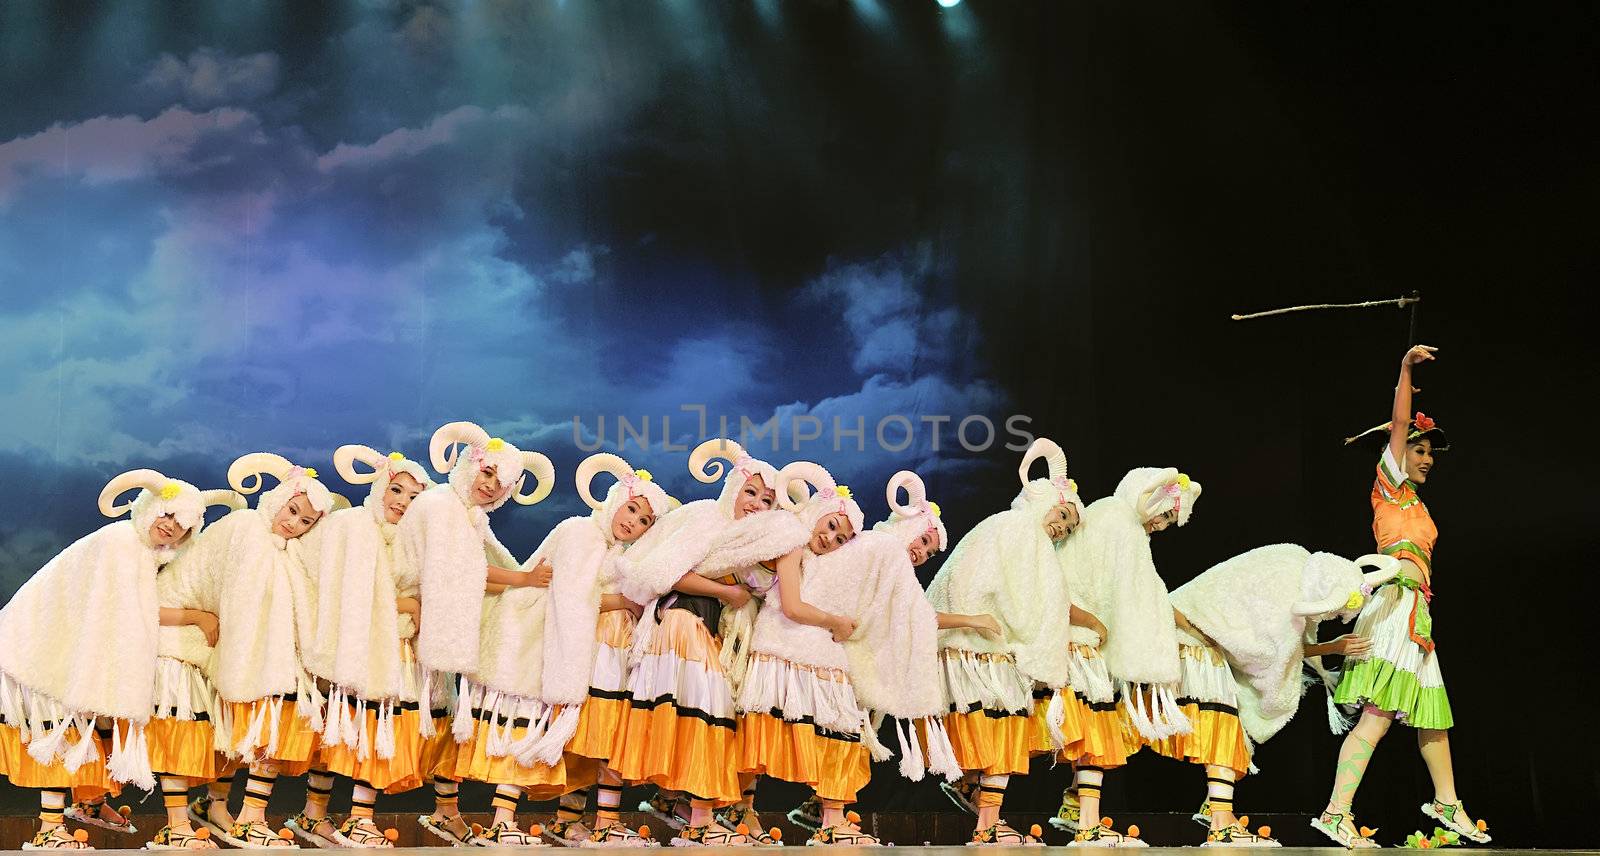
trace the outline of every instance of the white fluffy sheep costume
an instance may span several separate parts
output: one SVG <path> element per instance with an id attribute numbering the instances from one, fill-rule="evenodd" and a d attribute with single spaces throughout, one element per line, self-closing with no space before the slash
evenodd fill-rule
<path id="1" fill-rule="evenodd" d="M 776 489 L 779 475 L 771 465 L 748 456 L 733 440 L 713 439 L 700 444 L 690 455 L 689 472 L 704 484 L 724 479 L 719 499 L 690 502 L 664 515 L 617 563 L 619 593 L 646 606 L 630 648 L 629 707 L 609 765 L 628 782 L 649 782 L 719 804 L 739 800 L 733 688 L 721 652 L 727 641 L 716 636 L 724 613 L 716 599 L 681 595 L 672 589 L 689 572 L 728 584 L 758 585 L 771 573 L 760 567 L 804 545 L 810 533 L 792 513 L 766 511 L 737 517 L 740 495 L 757 477 L 764 488 Z M 707 465 L 720 457 L 733 466 Z"/>
<path id="2" fill-rule="evenodd" d="M 554 487 L 554 467 L 546 456 L 536 452 L 524 452 L 470 422 L 453 422 L 440 427 L 430 439 L 430 459 L 436 471 L 448 474 L 447 483 L 430 488 L 414 499 L 397 528 L 397 577 L 417 580 L 422 603 L 416 650 L 424 679 L 420 698 L 434 698 L 433 687 L 460 674 L 462 690 L 455 699 L 451 729 L 440 730 L 432 717 L 422 717 L 419 724 L 425 743 L 420 763 L 423 774 L 457 775 L 457 743 L 470 740 L 484 702 L 483 688 L 471 689 L 466 678 L 480 670 L 481 626 L 489 564 L 513 570 L 519 565 L 490 529 L 488 515 L 509 500 L 528 506 L 544 500 Z M 486 505 L 477 504 L 471 489 L 480 470 L 494 468 L 502 485 L 502 494 Z M 534 490 L 523 493 L 524 471 L 535 476 Z"/>
<path id="3" fill-rule="evenodd" d="M 158 614 L 156 583 L 158 570 L 187 548 L 201 529 L 206 505 L 231 501 L 232 491 L 205 491 L 147 468 L 115 476 L 103 489 L 98 504 L 104 516 L 115 518 L 131 512 L 131 520 L 111 523 L 74 542 L 31 577 L 0 611 L 0 745 L 0 772 L 17 786 L 110 788 L 125 782 L 148 790 L 154 787 L 146 729 L 155 708 Z M 157 548 L 149 542 L 150 527 L 167 514 L 189 532 L 183 546 Z M 94 732 L 97 716 L 118 719 L 105 741 Z M 118 506 L 115 499 L 131 489 L 140 489 L 133 501 Z"/>
<path id="4" fill-rule="evenodd" d="M 220 633 L 215 649 L 207 648 L 196 627 L 163 628 L 163 654 L 202 668 L 220 698 L 214 731 L 216 750 L 248 762 L 278 760 L 289 773 L 310 765 L 322 723 L 322 696 L 301 665 L 298 651 L 312 631 L 315 598 L 304 562 L 305 543 L 300 538 L 285 539 L 272 528 L 275 515 L 296 497 L 304 497 L 310 508 L 324 516 L 337 508 L 335 498 L 311 471 L 270 452 L 241 455 L 228 469 L 229 484 L 239 493 L 250 494 L 262 489 L 264 474 L 278 478 L 279 484 L 261 494 L 254 509 L 237 509 L 214 524 L 162 574 L 158 582 L 161 606 L 202 610 L 216 614 Z"/>
<path id="5" fill-rule="evenodd" d="M 869 724 L 868 715 L 857 700 L 845 649 L 827 629 L 795 622 L 786 616 L 778 585 L 771 588 L 760 609 L 751 639 L 752 659 L 737 698 L 740 771 L 811 785 L 821 799 L 854 802 L 856 792 L 870 780 L 870 755 L 861 738 Z M 847 489 L 837 486 L 827 470 L 812 462 L 793 462 L 780 470 L 777 496 L 784 509 L 797 517 L 807 533 L 813 533 L 820 521 L 832 514 L 844 514 L 856 534 L 864 530 L 864 516 Z M 800 598 L 823 611 L 833 611 L 822 602 L 849 598 L 828 598 L 827 589 L 852 585 L 843 571 L 859 558 L 849 542 L 820 557 L 807 548 L 801 558 Z M 816 492 L 798 491 L 805 499 L 798 501 L 789 489 L 795 480 L 811 486 Z M 831 558 L 832 569 L 819 570 L 818 563 Z"/>
<path id="6" fill-rule="evenodd" d="M 1119 484 L 1114 495 L 1092 503 L 1085 512 L 1081 531 L 1068 539 L 1062 554 L 1072 585 L 1073 600 L 1105 623 L 1110 636 L 1099 645 L 1099 662 L 1085 665 L 1103 668 L 1115 684 L 1121 710 L 1141 736 L 1152 741 L 1190 732 L 1191 726 L 1178 703 L 1181 672 L 1176 627 L 1167 590 L 1154 565 L 1144 522 L 1175 510 L 1177 526 L 1186 525 L 1202 486 L 1174 468 L 1141 468 L 1130 471 Z M 1090 694 L 1091 712 L 1103 716 L 1108 712 L 1103 701 Z M 1119 757 L 1093 759 L 1095 766 L 1120 764 Z"/>
<path id="7" fill-rule="evenodd" d="M 592 511 L 559 522 L 522 566 L 526 570 L 546 561 L 552 568 L 550 587 L 512 589 L 490 599 L 483 616 L 481 660 L 468 685 L 473 694 L 483 694 L 471 743 L 462 747 L 458 769 L 500 784 L 521 784 L 533 798 L 554 797 L 574 783 L 568 780 L 564 752 L 578 731 L 595 672 L 601 596 L 628 544 L 614 539 L 611 521 L 630 502 L 646 501 L 652 509 L 665 510 L 669 503 L 663 490 L 615 454 L 604 453 L 588 456 L 575 472 L 577 491 Z M 606 690 L 619 700 L 623 690 L 626 641 L 607 650 Z M 591 492 L 592 479 L 604 471 L 618 478 L 601 502 Z M 609 757 L 609 743 L 600 757 Z"/>
<path id="8" fill-rule="evenodd" d="M 938 612 L 994 615 L 1004 632 L 1003 640 L 991 641 L 967 629 L 940 632 L 944 700 L 951 743 L 960 767 L 993 775 L 1026 774 L 1030 752 L 1047 750 L 1032 728 L 1035 684 L 1052 691 L 1069 683 L 1069 618 L 1071 601 L 1058 547 L 1043 529 L 1046 519 L 1057 505 L 1083 509 L 1074 484 L 1067 476 L 1066 456 L 1055 442 L 1040 437 L 1030 446 L 1018 470 L 1023 487 L 1007 510 L 986 518 L 959 541 L 928 589 L 927 597 Z M 1029 467 L 1041 457 L 1047 462 L 1049 478 L 1028 480 Z"/>
<path id="9" fill-rule="evenodd" d="M 1257 745 L 1274 736 L 1297 712 L 1306 683 L 1301 679 L 1305 645 L 1315 643 L 1318 625 L 1327 619 L 1353 620 L 1368 595 L 1398 572 L 1398 562 L 1391 557 L 1373 554 L 1350 560 L 1324 552 L 1313 553 L 1295 544 L 1263 546 L 1220 563 L 1171 593 L 1171 601 L 1198 628 L 1215 642 L 1237 688 L 1237 717 L 1250 740 Z M 1209 680 L 1201 669 L 1186 662 L 1184 682 L 1201 684 Z M 1338 733 L 1347 725 L 1329 700 L 1330 727 Z M 1330 695 L 1338 677 L 1321 668 L 1319 656 L 1312 665 L 1329 683 Z M 1374 568 L 1363 574 L 1362 565 Z M 1192 647 L 1200 640 L 1184 643 Z"/>
<path id="10" fill-rule="evenodd" d="M 422 679 L 413 641 L 417 628 L 412 616 L 397 613 L 397 598 L 418 596 L 420 585 L 412 567 L 396 561 L 398 524 L 388 523 L 384 506 L 395 476 L 404 473 L 425 490 L 435 485 L 422 465 L 397 452 L 384 455 L 365 445 L 349 444 L 334 451 L 334 467 L 349 484 L 370 486 L 362 505 L 335 511 L 304 536 L 306 564 L 316 598 L 310 638 L 302 643 L 301 658 L 307 671 L 329 685 L 321 735 L 323 768 L 350 777 L 392 793 L 419 785 L 420 717 L 432 718 L 431 701 L 420 699 Z"/>

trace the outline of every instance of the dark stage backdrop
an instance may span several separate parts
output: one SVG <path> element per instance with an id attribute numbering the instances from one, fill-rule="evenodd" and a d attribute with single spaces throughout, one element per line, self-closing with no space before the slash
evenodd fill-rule
<path id="1" fill-rule="evenodd" d="M 332 448 L 353 441 L 419 456 L 436 425 L 463 417 L 555 458 L 564 482 L 547 504 L 501 511 L 496 527 L 519 553 L 579 506 L 566 474 L 597 439 L 617 448 L 617 418 L 650 423 L 649 449 L 629 437 L 621 451 L 687 500 L 712 493 L 684 475 L 683 454 L 661 448 L 665 415 L 675 444 L 697 439 L 696 412 L 782 427 L 773 460 L 818 459 L 855 486 L 871 519 L 882 517 L 881 484 L 903 465 L 922 471 L 956 538 L 1017 490 L 1006 420 L 1061 442 L 1088 500 L 1108 494 L 1128 467 L 1176 464 L 1206 485 L 1190 526 L 1155 537 L 1156 562 L 1172 587 L 1234 553 L 1281 540 L 1355 556 L 1371 548 L 1367 499 L 1375 450 L 1342 448 L 1339 439 L 1384 419 L 1408 318 L 1393 308 L 1232 323 L 1228 314 L 1288 304 L 1390 297 L 1421 289 L 1420 339 L 1442 349 L 1420 376 L 1420 404 L 1454 439 L 1424 493 L 1441 528 L 1434 609 L 1457 725 L 1452 738 L 1461 793 L 1508 846 L 1595 846 L 1592 656 L 1594 485 L 1585 415 L 1593 395 L 1592 336 L 1574 300 L 1594 278 L 1595 16 L 1591 8 L 1188 3 L 848 2 L 373 3 L 299 4 L 0 4 L 0 266 L 0 598 L 72 540 L 98 526 L 93 497 L 110 474 L 147 465 L 212 488 L 236 453 L 267 449 L 328 470 Z M 1313 691 L 1302 716 L 1262 750 L 1239 803 L 1255 811 L 1317 811 L 1327 796 L 1336 749 Z M 1381 746 L 1356 806 L 1365 824 L 1413 830 L 1431 790 L 1409 731 L 1397 728 Z M 1202 787 L 1198 770 L 1144 758 L 1109 778 L 1108 810 L 1192 810 Z M 1008 815 L 1051 811 L 1067 773 L 1042 769 L 1011 790 Z M 944 808 L 935 788 L 878 776 L 863 807 Z M 955 428 L 970 415 L 992 420 L 998 437 L 983 451 L 962 449 Z"/>

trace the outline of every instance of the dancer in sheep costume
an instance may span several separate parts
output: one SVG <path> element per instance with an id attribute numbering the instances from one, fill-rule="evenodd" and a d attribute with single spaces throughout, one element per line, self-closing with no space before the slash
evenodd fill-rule
<path id="1" fill-rule="evenodd" d="M 1171 602 L 1197 630 L 1180 632 L 1182 665 L 1181 694 L 1194 731 L 1164 740 L 1162 754 L 1206 766 L 1207 799 L 1196 819 L 1205 821 L 1210 831 L 1204 846 L 1277 846 L 1265 830 L 1252 835 L 1233 813 L 1234 782 L 1247 771 L 1253 746 L 1271 738 L 1294 716 L 1303 693 L 1302 662 L 1311 659 L 1321 674 L 1320 656 L 1361 652 L 1366 641 L 1351 635 L 1326 643 L 1317 643 L 1317 626 L 1325 619 L 1353 620 L 1366 595 L 1398 573 L 1398 562 L 1389 556 L 1371 555 L 1352 561 L 1327 553 L 1313 553 L 1290 543 L 1259 548 L 1221 563 L 1171 593 Z M 1330 702 L 1331 724 L 1339 734 L 1346 726 Z M 1211 702 L 1203 707 L 1189 707 L 1188 702 L 1201 699 Z M 1363 575 L 1360 565 L 1376 568 Z"/>
<path id="2" fill-rule="evenodd" d="M 1412 410 L 1413 367 L 1435 359 L 1434 348 L 1418 344 L 1403 355 L 1393 397 L 1390 421 L 1346 440 L 1347 444 L 1371 435 L 1384 441 L 1369 496 L 1376 550 L 1401 561 L 1401 572 L 1368 601 L 1356 622 L 1355 633 L 1372 640 L 1369 653 L 1347 659 L 1334 700 L 1361 714 L 1341 745 L 1328 805 L 1311 826 L 1346 847 L 1376 847 L 1371 839 L 1360 835 L 1353 819 L 1353 800 L 1377 745 L 1395 721 L 1417 729 L 1417 745 L 1434 787 L 1433 800 L 1420 806 L 1420 813 L 1477 845 L 1491 842 L 1486 824 L 1469 816 L 1457 792 L 1448 733 L 1454 722 L 1432 631 L 1431 607 L 1435 592 L 1433 554 L 1439 531 L 1419 493 L 1438 461 L 1437 453 L 1449 448 L 1447 437 L 1433 419 Z"/>
<path id="3" fill-rule="evenodd" d="M 511 821 L 497 824 L 476 836 L 460 816 L 456 784 L 472 766 L 468 748 L 479 730 L 504 733 L 494 715 L 508 713 L 497 694 L 471 679 L 484 663 L 482 623 L 486 593 L 533 586 L 536 574 L 523 571 L 490 529 L 488 515 L 510 500 L 528 506 L 544 500 L 554 487 L 554 470 L 548 458 L 536 452 L 524 452 L 469 421 L 444 425 L 430 438 L 430 457 L 435 470 L 448 476 L 447 483 L 423 491 L 409 506 L 396 531 L 398 577 L 418 580 L 420 607 L 416 654 L 423 675 L 419 698 L 434 698 L 433 687 L 461 676 L 452 719 L 419 718 L 424 741 L 418 770 L 434 777 L 436 811 L 418 818 L 425 830 L 454 844 L 529 846 L 537 843 Z M 515 812 L 521 787 L 500 783 L 494 801 L 497 813 Z M 525 470 L 537 480 L 534 491 L 521 493 Z"/>
<path id="4" fill-rule="evenodd" d="M 122 815 L 105 806 L 104 795 L 126 783 L 147 789 L 155 788 L 149 741 L 166 737 L 148 730 L 155 703 L 158 626 L 187 618 L 159 609 L 156 594 L 156 575 L 201 531 L 205 507 L 231 492 L 206 492 L 150 469 L 139 469 L 114 477 L 101 492 L 98 508 L 110 519 L 129 513 L 131 520 L 111 523 L 73 543 L 33 575 L 0 611 L 0 773 L 17 786 L 41 789 L 41 828 L 24 849 L 85 849 L 82 837 L 67 832 L 63 816 L 125 832 L 136 832 Z M 183 846 L 190 838 L 161 831 L 154 847 Z M 133 488 L 140 491 L 131 502 L 118 505 L 115 499 Z M 67 809 L 68 796 L 73 791 L 89 799 Z"/>
<path id="5" fill-rule="evenodd" d="M 846 547 L 865 526 L 862 512 L 845 487 L 837 486 L 827 470 L 811 462 L 794 462 L 779 472 L 778 499 L 786 510 L 794 513 L 810 535 L 805 546 L 777 559 L 777 582 L 761 607 L 751 639 L 752 659 L 737 700 L 740 769 L 747 775 L 764 775 L 813 787 L 822 804 L 822 825 L 808 844 L 871 846 L 879 842 L 846 817 L 845 808 L 870 778 L 870 757 L 862 736 L 868 725 L 868 715 L 858 702 L 850 675 L 850 661 L 842 643 L 856 632 L 855 620 L 816 606 L 828 589 L 852 584 L 838 569 L 819 570 L 816 563 L 835 556 L 842 564 L 865 559 Z M 799 503 L 789 492 L 790 480 L 802 480 L 816 491 Z"/>
<path id="6" fill-rule="evenodd" d="M 915 570 L 947 545 L 947 534 L 936 505 L 927 499 L 925 485 L 916 473 L 903 470 L 891 477 L 885 490 L 890 516 L 856 538 L 848 549 L 808 562 L 807 587 L 816 576 L 831 579 L 819 589 L 815 606 L 857 620 L 857 632 L 843 644 L 856 697 L 874 720 L 861 734 L 876 760 L 887 760 L 890 752 L 876 740 L 882 717 L 908 721 L 894 726 L 899 746 L 901 775 L 916 782 L 923 778 L 925 769 L 949 779 L 962 776 L 942 724 L 947 709 L 941 688 L 938 630 L 971 628 L 993 639 L 1000 639 L 1000 626 L 992 616 L 938 613 L 927 599 Z M 796 825 L 815 831 L 822 827 L 821 801 L 814 796 L 787 814 Z"/>
<path id="7" fill-rule="evenodd" d="M 251 768 L 243 808 L 237 818 L 227 817 L 225 804 L 216 800 L 220 787 L 191 806 L 190 817 L 235 847 L 289 846 L 267 827 L 264 811 L 276 778 L 281 773 L 299 774 L 311 766 L 321 725 L 321 695 L 299 661 L 300 634 L 309 625 L 314 597 L 305 571 L 302 537 L 335 507 L 335 497 L 317 480 L 315 471 L 297 466 L 275 453 L 252 453 L 235 460 L 228 470 L 229 485 L 244 495 L 261 490 L 265 474 L 279 479 L 278 485 L 262 493 L 255 509 L 237 509 L 214 524 L 160 576 L 162 605 L 213 613 L 219 626 L 216 646 L 206 652 L 192 630 L 182 632 L 176 652 L 187 661 L 208 657 L 203 668 L 219 697 L 214 748 Z"/>
<path id="8" fill-rule="evenodd" d="M 319 763 L 308 775 L 306 806 L 286 824 L 300 840 L 317 847 L 392 847 L 392 843 L 372 820 L 378 792 L 406 792 L 422 784 L 419 762 L 421 743 L 419 715 L 431 715 L 429 702 L 419 703 L 422 680 L 414 643 L 419 583 L 395 558 L 398 524 L 415 498 L 433 483 L 422 465 L 395 451 L 386 456 L 371 447 L 356 444 L 341 446 L 333 456 L 335 470 L 350 484 L 371 486 L 361 506 L 335 511 L 305 536 L 307 567 L 317 599 L 310 642 L 300 649 L 306 671 L 328 686 Z M 335 773 L 352 779 L 351 815 L 341 824 L 328 818 L 327 809 Z"/>
<path id="9" fill-rule="evenodd" d="M 1079 660 L 1073 670 L 1105 667 L 1105 678 L 1116 686 L 1116 706 L 1100 702 L 1085 704 L 1077 694 L 1063 700 L 1074 707 L 1081 722 L 1080 742 L 1068 744 L 1075 752 L 1065 757 L 1077 766 L 1076 787 L 1065 794 L 1058 819 L 1073 818 L 1079 827 L 1073 843 L 1079 846 L 1143 846 L 1135 834 L 1124 835 L 1100 823 L 1100 789 L 1105 769 L 1125 763 L 1125 749 L 1115 737 L 1129 723 L 1142 745 L 1189 732 L 1193 727 L 1178 702 L 1181 673 L 1178 640 L 1178 617 L 1154 564 L 1149 542 L 1150 535 L 1171 525 L 1186 526 L 1202 486 L 1173 468 L 1138 468 L 1126 474 L 1113 495 L 1094 502 L 1085 512 L 1083 531 L 1068 542 L 1062 556 L 1071 581 L 1074 603 L 1110 629 L 1099 649 L 1099 662 Z M 1102 678 L 1095 673 L 1084 678 L 1094 684 Z"/>
<path id="10" fill-rule="evenodd" d="M 672 827 L 681 829 L 677 840 L 703 844 L 743 844 L 751 838 L 715 822 L 711 812 L 719 805 L 748 804 L 744 785 L 737 771 L 736 723 L 732 686 L 722 659 L 722 642 L 717 635 L 724 605 L 737 608 L 750 601 L 750 585 L 761 586 L 773 562 L 807 543 L 808 533 L 793 514 L 769 511 L 776 503 L 777 472 L 771 465 L 748 456 L 735 442 L 714 438 L 692 451 L 688 468 L 698 481 L 711 484 L 727 473 L 718 499 L 691 502 L 663 516 L 619 564 L 619 590 L 626 599 L 646 605 L 630 651 L 629 708 L 612 754 L 611 767 L 627 782 L 655 784 L 666 792 L 646 805 Z M 733 466 L 707 466 L 716 457 L 726 458 Z M 771 837 L 752 829 L 750 835 L 767 844 Z M 689 795 L 687 817 L 683 817 L 683 795 Z"/>
<path id="11" fill-rule="evenodd" d="M 624 551 L 653 525 L 657 511 L 668 507 L 666 494 L 642 471 L 637 472 L 615 454 L 597 454 L 583 460 L 576 473 L 577 489 L 591 513 L 566 519 L 552 530 L 524 566 L 549 572 L 549 586 L 517 589 L 494 598 L 484 615 L 481 662 L 470 683 L 473 693 L 483 690 L 483 710 L 470 743 L 463 746 L 457 772 L 467 778 L 519 786 L 533 799 L 546 799 L 597 780 L 600 761 L 607 758 L 621 712 L 616 706 L 589 706 L 598 650 L 604 648 L 603 692 L 621 694 L 630 620 L 615 623 L 611 616 L 622 608 L 621 598 L 602 593 Z M 643 844 L 641 837 L 619 825 L 620 781 L 607 774 L 604 791 L 597 844 Z M 602 472 L 618 478 L 603 502 L 594 499 L 590 482 Z M 573 756 L 575 782 L 569 781 L 566 751 L 574 741 L 596 756 Z M 514 822 L 514 816 L 497 812 L 495 824 Z"/>
<path id="12" fill-rule="evenodd" d="M 1010 776 L 1027 773 L 1030 754 L 1049 748 L 1037 739 L 1046 706 L 1034 704 L 1035 684 L 1047 691 L 1067 685 L 1071 600 L 1058 551 L 1082 518 L 1082 504 L 1068 475 L 1065 455 L 1056 443 L 1041 437 L 1029 447 L 1018 470 L 1023 487 L 1007 510 L 987 518 L 961 539 L 927 591 L 927 597 L 938 611 L 996 617 L 1003 631 L 1003 639 L 988 638 L 971 628 L 941 631 L 942 686 L 948 713 L 946 724 L 957 763 L 967 774 L 962 787 L 946 791 L 978 814 L 974 844 L 1037 844 L 1037 837 L 1024 835 L 1000 820 L 999 810 Z M 1049 478 L 1028 480 L 1029 467 L 1042 457 L 1048 464 Z"/>
<path id="13" fill-rule="evenodd" d="M 550 742 L 569 732 L 564 723 L 574 709 L 578 712 L 565 747 L 569 788 L 555 822 L 545 829 L 549 835 L 569 845 L 635 847 L 648 845 L 648 840 L 622 823 L 620 813 L 623 780 L 609 762 L 628 709 L 627 684 L 629 653 L 642 606 L 621 595 L 618 568 L 634 545 L 652 529 L 658 518 L 680 505 L 660 488 L 646 470 L 633 470 L 620 456 L 604 453 L 591 456 L 579 465 L 576 487 L 592 514 L 563 522 L 530 561 L 550 567 L 553 577 L 546 605 L 545 625 L 551 641 L 571 640 L 571 644 L 559 651 L 547 642 L 544 698 L 562 705 L 561 727 L 553 726 L 539 760 L 548 760 L 556 749 Z M 587 826 L 580 821 L 589 793 L 598 785 L 596 821 Z M 606 472 L 617 479 L 598 501 L 592 493 L 592 478 Z M 582 681 L 572 669 L 590 665 Z M 553 663 L 562 660 L 559 676 Z"/>

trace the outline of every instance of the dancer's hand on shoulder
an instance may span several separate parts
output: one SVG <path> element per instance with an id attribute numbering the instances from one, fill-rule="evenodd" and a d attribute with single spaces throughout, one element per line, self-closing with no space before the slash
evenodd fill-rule
<path id="1" fill-rule="evenodd" d="M 841 643 L 851 638 L 857 629 L 857 622 L 847 617 L 835 615 L 829 623 L 834 641 Z"/>
<path id="2" fill-rule="evenodd" d="M 545 588 L 550 586 L 553 576 L 553 568 L 546 559 L 542 558 L 530 571 L 531 580 L 528 584 L 534 587 Z"/>

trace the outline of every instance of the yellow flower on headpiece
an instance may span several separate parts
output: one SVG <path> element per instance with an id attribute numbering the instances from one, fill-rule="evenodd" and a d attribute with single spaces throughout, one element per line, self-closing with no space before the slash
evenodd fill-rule
<path id="1" fill-rule="evenodd" d="M 930 501 L 929 503 L 929 507 L 935 517 L 941 516 L 941 509 L 937 503 Z"/>
<path id="2" fill-rule="evenodd" d="M 308 467 L 304 469 L 304 475 L 311 478 L 317 478 L 317 470 L 314 468 Z"/>
<path id="3" fill-rule="evenodd" d="M 654 480 L 652 474 L 647 470 L 643 468 L 634 470 L 634 474 L 638 479 L 649 482 Z"/>
<path id="4" fill-rule="evenodd" d="M 835 488 L 836 495 L 843 498 L 850 498 L 852 495 L 849 487 L 845 485 L 837 485 Z"/>
<path id="5" fill-rule="evenodd" d="M 1186 474 L 1180 473 L 1177 478 L 1177 484 L 1180 489 L 1187 490 L 1191 484 L 1191 478 Z"/>
<path id="6" fill-rule="evenodd" d="M 496 437 L 490 439 L 487 443 L 485 449 L 490 452 L 498 452 L 504 449 L 505 445 L 505 441 L 500 438 Z"/>
<path id="7" fill-rule="evenodd" d="M 389 452 L 388 459 L 391 461 L 397 462 L 405 460 L 405 456 L 401 453 L 397 451 Z"/>
<path id="8" fill-rule="evenodd" d="M 174 481 L 170 481 L 163 486 L 159 492 L 159 498 L 164 501 L 170 501 L 178 497 L 181 492 L 181 485 Z"/>
<path id="9" fill-rule="evenodd" d="M 1346 610 L 1353 610 L 1361 608 L 1364 602 L 1364 597 L 1362 593 L 1358 591 L 1352 593 L 1350 597 L 1346 601 L 1344 606 Z"/>
<path id="10" fill-rule="evenodd" d="M 1078 492 L 1078 488 L 1077 484 L 1075 480 L 1070 478 L 1066 481 L 1071 492 L 1076 493 Z"/>

